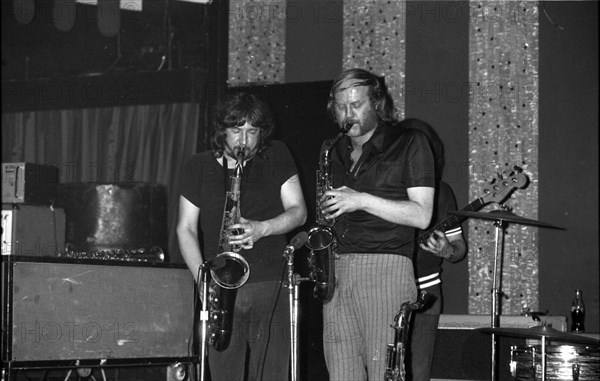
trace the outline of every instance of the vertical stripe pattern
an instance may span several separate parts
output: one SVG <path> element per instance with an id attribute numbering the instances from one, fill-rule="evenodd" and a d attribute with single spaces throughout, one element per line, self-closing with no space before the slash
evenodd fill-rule
<path id="1" fill-rule="evenodd" d="M 470 199 L 480 198 L 482 190 L 489 180 L 498 173 L 512 170 L 515 165 L 520 166 L 531 180 L 525 189 L 516 190 L 504 204 L 512 208 L 516 215 L 537 220 L 538 152 L 538 15 L 537 2 L 503 2 L 473 1 L 471 5 L 470 36 L 470 79 L 471 87 L 469 125 Z M 518 314 L 525 308 L 538 309 L 538 243 L 537 228 L 509 222 L 505 235 L 503 262 L 500 288 L 509 298 L 502 298 L 501 314 Z M 469 314 L 486 314 L 490 312 L 495 248 L 495 229 L 491 220 L 469 219 Z"/>
<path id="2" fill-rule="evenodd" d="M 250 83 L 279 83 L 284 82 L 285 74 L 285 42 L 287 1 L 283 0 L 265 2 L 248 0 L 230 0 L 229 5 L 229 45 L 228 84 L 232 86 Z"/>
<path id="3" fill-rule="evenodd" d="M 417 293 L 414 279 L 412 261 L 406 257 L 387 254 L 343 254 L 336 261 L 336 288 L 334 296 L 330 302 L 324 305 L 323 312 L 324 322 L 323 337 L 325 358 L 331 381 L 355 381 L 368 380 L 383 380 L 386 365 L 386 345 L 393 342 L 394 331 L 390 326 L 402 303 L 416 300 Z"/>
<path id="4" fill-rule="evenodd" d="M 404 97 L 403 93 L 405 72 L 405 35 L 406 1 L 350 0 L 344 0 L 343 20 L 343 69 L 349 69 L 354 67 L 365 69 L 384 77 L 390 94 L 395 104 L 399 118 L 404 117 Z"/>

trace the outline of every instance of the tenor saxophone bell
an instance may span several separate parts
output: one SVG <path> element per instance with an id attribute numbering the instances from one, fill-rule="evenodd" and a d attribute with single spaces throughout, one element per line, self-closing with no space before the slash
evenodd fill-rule
<path id="1" fill-rule="evenodd" d="M 215 284 L 214 291 L 210 293 L 209 298 L 210 311 L 209 314 L 209 335 L 208 342 L 218 351 L 222 351 L 229 347 L 232 335 L 234 308 L 238 288 L 242 287 L 248 279 L 250 272 L 250 268 L 245 258 L 237 253 L 231 252 L 225 252 L 218 255 L 217 258 L 224 259 L 224 266 L 210 270 L 212 279 Z"/>
<path id="2" fill-rule="evenodd" d="M 219 286 L 226 289 L 235 289 L 244 285 L 248 279 L 250 271 L 249 265 L 245 258 L 239 254 L 232 252 L 225 252 L 218 255 L 217 258 L 221 258 L 225 260 L 225 266 L 214 269 L 211 269 L 212 280 Z"/>
<path id="3" fill-rule="evenodd" d="M 308 233 L 308 237 L 306 245 L 310 250 L 322 250 L 327 248 L 333 243 L 334 239 L 334 234 L 333 229 L 327 226 L 317 226 L 310 229 Z"/>
<path id="4" fill-rule="evenodd" d="M 320 225 L 309 230 L 306 246 L 311 250 L 311 255 L 309 261 L 311 272 L 309 276 L 311 280 L 315 282 L 313 292 L 313 296 L 325 303 L 329 302 L 332 298 L 335 290 L 335 273 L 334 268 L 335 252 L 334 247 L 335 239 L 335 235 L 332 227 Z"/>

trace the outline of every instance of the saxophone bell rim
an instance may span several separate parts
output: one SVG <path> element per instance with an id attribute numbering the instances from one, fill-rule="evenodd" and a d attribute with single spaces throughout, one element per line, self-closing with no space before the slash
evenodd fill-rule
<path id="1" fill-rule="evenodd" d="M 305 246 L 311 250 L 323 250 L 330 246 L 334 239 L 334 233 L 332 227 L 319 225 L 312 228 L 308 231 L 308 238 Z M 327 239 L 328 243 L 324 244 L 317 245 L 313 243 L 312 237 L 315 237 L 316 234 L 320 234 L 324 233 L 328 235 Z M 324 240 L 319 240 L 320 243 Z"/>
<path id="2" fill-rule="evenodd" d="M 233 281 L 226 281 L 220 278 L 217 272 L 213 269 L 210 270 L 211 275 L 212 279 L 216 284 L 222 288 L 227 289 L 236 289 L 243 286 L 247 281 L 249 277 L 250 273 L 250 267 L 246 259 L 241 255 L 237 253 L 233 252 L 223 252 L 219 254 L 218 253 L 217 258 L 223 258 L 226 262 L 224 269 L 231 265 L 230 263 L 232 262 L 241 266 L 243 272 L 241 276 L 237 279 Z"/>

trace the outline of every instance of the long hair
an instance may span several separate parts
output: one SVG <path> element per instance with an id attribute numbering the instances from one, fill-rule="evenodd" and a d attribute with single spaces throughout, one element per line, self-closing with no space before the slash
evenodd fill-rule
<path id="1" fill-rule="evenodd" d="M 369 98 L 374 106 L 377 115 L 380 121 L 388 122 L 392 122 L 396 121 L 395 110 L 392 99 L 388 92 L 383 79 L 366 70 L 357 68 L 353 68 L 345 71 L 335 78 L 332 87 L 330 91 L 327 105 L 327 109 L 332 119 L 336 122 L 335 105 L 335 94 L 346 89 L 341 87 L 343 81 L 350 80 L 358 80 L 352 87 L 361 86 L 367 86 Z"/>
<path id="2" fill-rule="evenodd" d="M 270 137 L 275 127 L 274 119 L 270 107 L 256 96 L 252 94 L 242 92 L 232 95 L 224 102 L 217 106 L 215 121 L 215 126 L 212 140 L 211 147 L 216 157 L 221 157 L 224 149 L 227 128 L 240 127 L 247 123 L 255 127 L 260 129 L 259 136 L 259 143 L 258 154 L 268 147 Z"/>

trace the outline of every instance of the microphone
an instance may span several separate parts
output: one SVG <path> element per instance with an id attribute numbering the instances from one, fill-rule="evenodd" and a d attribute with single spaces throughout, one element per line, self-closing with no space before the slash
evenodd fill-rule
<path id="1" fill-rule="evenodd" d="M 286 247 L 284 251 L 285 254 L 290 254 L 301 247 L 307 242 L 308 238 L 308 233 L 303 231 L 295 235 L 290 242 Z"/>

